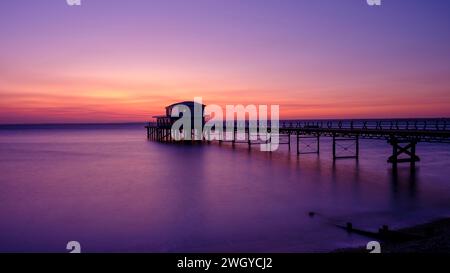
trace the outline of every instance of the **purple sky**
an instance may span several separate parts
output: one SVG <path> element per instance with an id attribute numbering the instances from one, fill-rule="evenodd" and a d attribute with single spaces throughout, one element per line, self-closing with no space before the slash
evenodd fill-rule
<path id="1" fill-rule="evenodd" d="M 205 103 L 280 104 L 282 118 L 450 116 L 450 0 L 384 0 L 381 7 L 369 7 L 364 0 L 165 0 L 161 1 L 127 0 L 82 0 L 81 7 L 69 7 L 64 0 L 4 0 L 0 10 L 0 123 L 45 122 L 124 121 L 143 120 L 161 111 L 163 106 L 178 100 L 192 100 L 194 96 L 203 96 Z"/>

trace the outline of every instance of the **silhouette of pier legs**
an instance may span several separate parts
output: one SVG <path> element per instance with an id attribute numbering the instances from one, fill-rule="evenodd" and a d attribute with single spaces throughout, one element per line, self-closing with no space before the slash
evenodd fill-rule
<path id="1" fill-rule="evenodd" d="M 320 152 L 320 135 L 302 135 L 297 132 L 297 155 L 302 154 L 319 154 Z M 301 148 L 301 146 L 305 148 L 304 152 Z M 306 140 L 302 142 L 301 140 Z"/>
<path id="2" fill-rule="evenodd" d="M 393 154 L 388 158 L 387 162 L 392 164 L 393 169 L 396 170 L 397 168 L 397 164 L 400 163 L 409 162 L 412 170 L 415 168 L 415 162 L 420 161 L 420 158 L 416 154 L 416 147 L 417 141 L 408 139 L 400 139 L 393 137 L 387 142 L 392 145 L 393 150 Z M 399 158 L 402 155 L 406 155 L 406 157 Z"/>
<path id="3" fill-rule="evenodd" d="M 250 150 L 254 144 L 268 144 L 270 151 L 272 140 L 277 144 L 287 144 L 290 151 L 292 138 L 296 136 L 297 146 L 297 154 L 313 153 L 320 154 L 320 137 L 332 137 L 332 154 L 333 160 L 344 158 L 359 158 L 359 139 L 385 139 L 392 147 L 392 155 L 388 158 L 387 162 L 392 164 L 394 172 L 397 168 L 398 163 L 409 162 L 413 172 L 417 163 L 420 159 L 416 154 L 416 146 L 418 142 L 433 143 L 450 143 L 450 131 L 447 125 L 448 119 L 432 121 L 415 121 L 412 126 L 409 120 L 404 121 L 400 120 L 396 121 L 391 120 L 359 121 L 360 125 L 356 125 L 352 120 L 346 126 L 345 122 L 339 121 L 336 126 L 336 121 L 318 122 L 314 124 L 304 124 L 292 122 L 282 124 L 282 126 L 277 125 L 273 131 L 271 126 L 259 128 L 257 132 L 249 129 L 249 125 L 245 125 L 245 130 L 237 130 L 238 126 L 232 126 L 229 131 L 219 131 L 207 132 L 206 136 L 196 130 L 188 132 L 183 130 L 173 131 L 168 124 L 146 125 L 147 139 L 162 142 L 173 142 L 178 141 L 196 143 L 218 141 L 220 145 L 224 142 L 231 142 L 233 146 L 244 143 Z M 228 125 L 224 124 L 224 128 L 228 129 Z"/>
<path id="4" fill-rule="evenodd" d="M 340 159 L 349 158 L 353 158 L 358 159 L 359 157 L 359 135 L 351 136 L 339 136 L 335 134 L 333 134 L 332 138 L 332 142 L 333 160 Z M 354 154 L 352 154 L 338 155 L 337 151 L 337 147 L 338 148 L 343 151 L 348 152 L 354 151 Z"/>

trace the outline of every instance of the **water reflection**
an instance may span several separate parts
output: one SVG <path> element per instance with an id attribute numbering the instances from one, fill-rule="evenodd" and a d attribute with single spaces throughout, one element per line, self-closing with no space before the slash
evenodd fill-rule
<path id="1" fill-rule="evenodd" d="M 420 169 L 416 167 L 415 169 L 411 169 L 407 167 L 405 168 L 398 168 L 397 170 L 393 169 L 388 170 L 388 175 L 390 176 L 391 194 L 392 202 L 394 206 L 398 206 L 398 200 L 401 198 L 407 198 L 409 204 L 412 205 L 416 204 L 418 202 L 419 194 L 418 188 L 420 173 Z"/>
<path id="2" fill-rule="evenodd" d="M 0 218 L 9 220 L 0 222 L 0 251 L 58 251 L 69 240 L 80 239 L 86 251 L 136 251 L 140 252 L 223 251 L 325 251 L 340 247 L 362 244 L 367 238 L 350 235 L 335 227 L 336 222 L 352 222 L 358 227 L 376 230 L 383 224 L 402 226 L 429 220 L 446 214 L 450 205 L 450 186 L 447 180 L 450 153 L 441 151 L 441 147 L 432 145 L 421 147 L 422 163 L 412 174 L 408 167 L 399 166 L 397 173 L 393 173 L 386 159 L 390 152 L 388 144 L 378 141 L 361 141 L 360 160 L 348 159 L 333 161 L 330 140 L 321 138 L 321 154 L 296 154 L 295 141 L 290 151 L 285 144 L 278 151 L 270 153 L 260 152 L 258 144 L 249 149 L 247 144 L 213 143 L 202 145 L 164 144 L 146 141 L 140 126 L 134 130 L 99 130 L 36 132 L 0 134 L 0 153 L 8 155 L 8 160 L 0 161 L 1 201 Z M 322 217 L 308 218 L 309 211 L 317 212 Z"/>

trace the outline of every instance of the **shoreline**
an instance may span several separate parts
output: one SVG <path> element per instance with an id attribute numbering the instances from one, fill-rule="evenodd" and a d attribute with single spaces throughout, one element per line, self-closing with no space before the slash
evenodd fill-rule
<path id="1" fill-rule="evenodd" d="M 391 240 L 379 240 L 381 247 L 381 253 L 450 253 L 450 218 L 440 218 L 430 222 L 396 230 L 393 232 L 417 236 L 417 239 L 413 239 L 409 240 L 396 242 Z M 338 249 L 332 252 L 335 253 L 360 253 L 362 252 L 367 253 L 368 251 L 364 245 L 359 247 Z"/>

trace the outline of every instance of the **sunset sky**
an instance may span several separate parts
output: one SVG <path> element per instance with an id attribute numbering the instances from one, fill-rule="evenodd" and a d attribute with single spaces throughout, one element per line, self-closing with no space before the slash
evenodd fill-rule
<path id="1" fill-rule="evenodd" d="M 191 100 L 196 96 L 202 96 L 205 104 L 280 104 L 281 118 L 364 118 L 387 117 L 450 117 L 450 0 L 383 0 L 381 8 L 368 6 L 365 0 L 157 0 L 82 0 L 82 6 L 69 7 L 64 0 L 5 0 L 0 3 L 0 123 L 107 122 L 146 121 L 153 115 L 162 113 L 164 106 L 180 100 Z"/>

